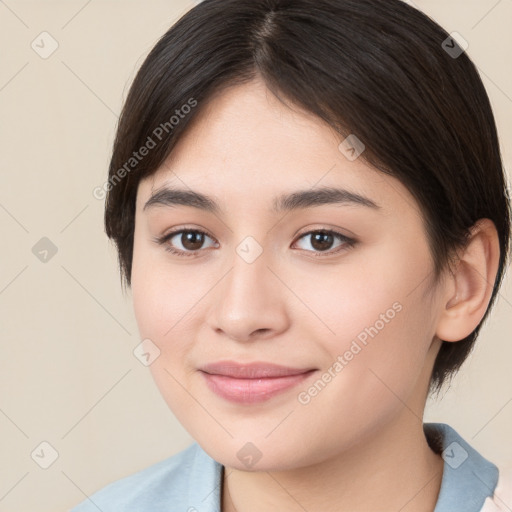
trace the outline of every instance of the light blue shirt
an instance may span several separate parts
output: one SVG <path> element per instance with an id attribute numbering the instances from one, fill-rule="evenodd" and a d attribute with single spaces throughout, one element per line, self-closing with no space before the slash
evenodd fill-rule
<path id="1" fill-rule="evenodd" d="M 224 467 L 208 455 L 198 444 L 194 443 L 186 449 L 173 456 L 129 476 L 114 482 L 101 489 L 74 508 L 69 512 L 221 512 L 221 491 Z M 498 481 L 499 471 L 497 467 L 483 457 L 465 441 L 460 436 L 453 428 L 443 423 L 426 423 L 423 425 L 434 430 L 440 435 L 444 467 L 439 497 L 434 512 L 480 512 L 486 498 L 492 496 Z"/>

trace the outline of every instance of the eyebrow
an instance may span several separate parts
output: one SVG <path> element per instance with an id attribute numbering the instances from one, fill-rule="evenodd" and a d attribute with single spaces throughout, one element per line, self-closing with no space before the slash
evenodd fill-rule
<path id="1" fill-rule="evenodd" d="M 329 187 L 320 187 L 281 195 L 273 200 L 272 212 L 276 213 L 325 205 L 354 205 L 368 207 L 374 209 L 382 208 L 372 200 L 359 194 L 344 189 Z M 192 207 L 216 214 L 221 214 L 221 208 L 214 199 L 204 194 L 195 191 L 176 188 L 164 188 L 155 192 L 145 204 L 143 210 L 156 206 L 162 206 L 171 207 L 180 205 Z"/>

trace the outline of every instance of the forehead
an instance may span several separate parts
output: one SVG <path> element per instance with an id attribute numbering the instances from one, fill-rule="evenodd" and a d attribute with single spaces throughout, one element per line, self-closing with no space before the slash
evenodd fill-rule
<path id="1" fill-rule="evenodd" d="M 165 188 L 189 189 L 215 198 L 218 205 L 238 197 L 242 206 L 244 197 L 257 197 L 260 202 L 268 203 L 268 209 L 277 211 L 285 193 L 289 195 L 298 190 L 325 188 L 341 188 L 351 194 L 367 198 L 385 208 L 416 207 L 414 199 L 399 181 L 373 168 L 361 158 L 349 159 L 346 152 L 339 149 L 343 138 L 321 119 L 295 105 L 285 105 L 268 90 L 263 82 L 256 80 L 246 84 L 233 86 L 217 94 L 198 107 L 197 117 L 191 122 L 165 162 L 154 174 L 142 181 L 139 186 L 137 209 L 141 211 L 149 198 Z"/>

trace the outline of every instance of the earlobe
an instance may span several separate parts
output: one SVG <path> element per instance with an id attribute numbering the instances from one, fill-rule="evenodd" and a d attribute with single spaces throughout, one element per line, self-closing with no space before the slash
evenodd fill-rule
<path id="1" fill-rule="evenodd" d="M 449 277 L 445 295 L 443 299 L 444 305 L 439 317 L 436 334 L 442 341 L 458 341 L 463 339 L 473 332 L 485 314 L 489 303 L 498 269 L 500 252 L 498 235 L 494 223 L 488 219 L 479 219 L 471 229 L 471 233 L 466 247 L 461 251 L 455 268 Z"/>

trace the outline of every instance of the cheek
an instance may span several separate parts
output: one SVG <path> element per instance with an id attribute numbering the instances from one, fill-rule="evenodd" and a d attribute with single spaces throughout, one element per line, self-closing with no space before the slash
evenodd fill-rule
<path id="1" fill-rule="evenodd" d="M 138 248 L 135 245 L 132 269 L 132 292 L 134 312 L 141 338 L 148 338 L 159 348 L 161 356 L 150 366 L 153 373 L 158 367 L 163 371 L 168 370 L 177 376 L 189 371 L 189 362 L 188 355 L 192 349 L 204 316 L 204 307 L 207 302 L 208 293 L 215 284 L 215 276 L 210 272 L 203 271 L 186 265 L 175 264 L 171 265 L 165 261 L 165 256 L 145 247 Z"/>
<path id="2" fill-rule="evenodd" d="M 151 364 L 149 368 L 156 385 L 167 404 L 181 423 L 186 424 L 191 404 L 189 394 L 187 390 L 190 369 L 187 365 L 188 355 L 191 348 L 189 318 L 191 306 L 188 299 L 180 290 L 179 279 L 170 280 L 169 276 L 163 275 L 160 269 L 155 265 L 148 265 L 146 259 L 142 265 L 143 258 L 138 259 L 134 257 L 132 276 L 132 291 L 134 311 L 141 339 L 150 339 L 152 343 L 158 347 L 159 355 Z"/>
<path id="3" fill-rule="evenodd" d="M 184 291 L 182 288 L 184 284 L 180 278 L 182 274 L 179 267 L 172 269 L 163 265 L 161 250 L 156 250 L 143 240 L 142 235 L 135 229 L 135 236 L 132 267 L 131 287 L 134 311 L 141 336 L 152 339 L 155 343 L 159 344 L 172 333 L 173 326 L 185 313 L 182 300 Z"/>
<path id="4" fill-rule="evenodd" d="M 139 265 L 135 258 L 132 273 L 132 292 L 134 312 L 141 336 L 156 341 L 170 328 L 169 321 L 166 310 L 169 306 L 168 302 L 162 294 L 162 290 L 155 278 L 155 270 L 150 268 L 150 265 Z"/>
<path id="5" fill-rule="evenodd" d="M 150 339 L 162 352 L 165 347 L 163 340 L 167 337 L 166 333 L 172 329 L 172 320 L 178 312 L 172 315 L 172 310 L 175 306 L 175 301 L 169 301 L 172 288 L 166 287 L 165 276 L 161 275 L 161 271 L 150 248 L 141 242 L 136 230 L 133 256 L 131 282 L 131 289 L 133 300 L 134 313 L 138 327 L 139 333 L 142 339 Z"/>
<path id="6" fill-rule="evenodd" d="M 338 324 L 340 333 L 329 343 L 325 337 L 324 347 L 329 355 L 317 381 L 311 383 L 311 387 L 298 389 L 298 413 L 293 418 L 303 420 L 305 425 L 321 430 L 321 436 L 324 440 L 321 449 L 326 449 L 324 456 L 329 456 L 329 451 L 340 446 L 340 440 L 350 445 L 366 439 L 404 411 L 409 415 L 409 408 L 420 417 L 422 412 L 418 409 L 418 385 L 422 374 L 429 345 L 424 326 L 420 325 L 423 321 L 420 307 L 412 301 L 401 301 L 390 304 L 392 297 L 383 297 L 380 303 L 372 301 L 371 312 L 350 311 L 359 318 L 357 322 L 351 319 L 351 329 L 345 335 L 341 319 Z M 384 314 L 385 321 L 379 318 L 380 313 Z M 335 430 L 326 426 L 336 425 Z M 355 326 L 358 321 L 363 327 Z"/>
<path id="7" fill-rule="evenodd" d="M 158 367 L 165 367 L 174 374 L 181 371 L 190 343 L 190 316 L 193 310 L 193 303 L 188 304 L 192 299 L 181 293 L 175 281 L 171 287 L 166 286 L 165 280 L 158 279 L 157 275 L 150 276 L 146 274 L 147 279 L 143 282 L 134 281 L 132 287 L 134 312 L 140 335 L 142 339 L 148 338 L 160 349 L 160 356 L 151 367 L 152 372 Z"/>
<path id="8" fill-rule="evenodd" d="M 423 295 L 427 283 L 424 279 L 430 265 L 426 246 L 399 251 L 391 245 L 374 259 L 359 259 L 357 269 L 340 267 L 324 277 L 302 285 L 301 293 L 308 297 L 308 306 L 322 321 L 323 325 L 310 314 L 310 325 L 316 324 L 322 334 L 317 337 L 327 355 L 324 371 L 331 369 L 331 373 L 342 377 L 333 379 L 332 389 L 328 394 L 333 400 L 337 397 L 350 402 L 356 407 L 362 404 L 378 407 L 392 401 L 399 403 L 397 396 L 406 401 L 421 374 L 434 333 L 433 313 L 429 305 L 429 299 Z"/>
<path id="9" fill-rule="evenodd" d="M 401 326 L 405 327 L 405 317 L 409 318 L 417 308 L 423 307 L 416 299 L 418 294 L 410 293 L 414 284 L 413 269 L 407 274 L 398 270 L 401 266 L 401 261 L 390 267 L 379 257 L 366 260 L 358 259 L 357 264 L 334 266 L 327 270 L 317 271 L 312 279 L 304 274 L 290 274 L 282 279 L 288 283 L 302 303 L 293 307 L 297 314 L 301 312 L 300 322 L 312 328 L 317 327 L 317 339 L 324 339 L 330 352 L 343 350 L 350 341 L 357 338 L 364 344 L 365 340 L 376 338 L 385 339 L 384 333 L 393 331 Z M 394 343 L 391 336 L 387 343 Z"/>

